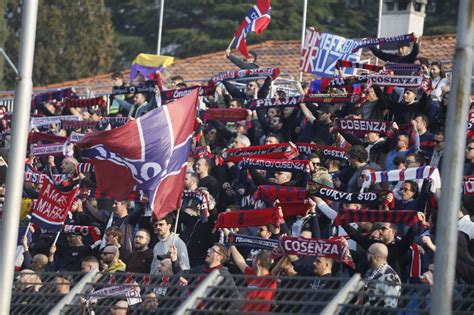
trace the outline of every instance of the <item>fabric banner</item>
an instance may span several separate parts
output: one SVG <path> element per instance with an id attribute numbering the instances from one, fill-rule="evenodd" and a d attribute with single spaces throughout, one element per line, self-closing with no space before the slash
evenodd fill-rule
<path id="1" fill-rule="evenodd" d="M 39 197 L 34 207 L 31 219 L 31 222 L 46 230 L 54 232 L 59 232 L 66 218 L 67 214 L 78 191 L 79 187 L 76 187 L 72 190 L 68 192 L 62 192 L 57 189 L 48 177 L 43 178 L 43 185 L 40 191 Z"/>
<path id="2" fill-rule="evenodd" d="M 107 106 L 107 102 L 102 95 L 98 97 L 88 99 L 68 98 L 59 103 L 59 107 L 60 106 L 67 108 L 76 107 L 87 108 L 91 108 L 97 106 L 100 108 L 103 108 Z"/>
<path id="3" fill-rule="evenodd" d="M 362 189 L 368 188 L 372 184 L 386 182 L 400 181 L 421 179 L 425 179 L 429 178 L 432 183 L 431 188 L 431 192 L 436 192 L 436 190 L 441 188 L 441 181 L 439 172 L 437 168 L 432 166 L 422 166 L 424 167 L 410 168 L 399 170 L 386 171 L 372 172 L 366 175 L 364 181 L 362 185 Z"/>
<path id="4" fill-rule="evenodd" d="M 137 304 L 142 302 L 139 292 L 136 285 L 123 285 L 121 286 L 114 286 L 101 289 L 95 291 L 91 293 L 87 294 L 87 299 L 90 300 L 92 299 L 97 300 L 105 298 L 121 296 L 125 296 L 127 299 L 129 305 Z"/>
<path id="5" fill-rule="evenodd" d="M 213 95 L 214 91 L 214 87 L 204 86 L 191 86 L 193 87 L 188 87 L 180 89 L 166 90 L 160 92 L 160 94 L 162 102 L 167 102 L 181 98 L 186 95 L 190 93 L 195 89 L 199 89 L 199 96 L 206 96 Z"/>
<path id="6" fill-rule="evenodd" d="M 266 76 L 270 76 L 275 79 L 280 73 L 280 69 L 276 68 L 266 67 L 261 67 L 261 68 L 232 71 L 222 72 L 212 77 L 208 83 L 208 87 L 209 86 L 213 87 L 216 83 L 224 80 L 233 79 L 239 79 L 247 77 Z"/>
<path id="7" fill-rule="evenodd" d="M 300 155 L 309 155 L 312 153 L 318 154 L 321 158 L 328 159 L 336 159 L 347 160 L 347 150 L 339 147 L 329 146 L 325 146 L 307 143 L 296 143 L 297 148 Z"/>
<path id="8" fill-rule="evenodd" d="M 156 93 L 156 88 L 153 86 L 125 86 L 121 87 L 113 87 L 111 95 L 122 95 L 131 94 L 144 93 L 142 94 Z"/>
<path id="9" fill-rule="evenodd" d="M 397 224 L 404 224 L 410 226 L 412 226 L 418 223 L 418 219 L 417 212 L 413 210 L 392 210 L 388 211 L 384 210 L 355 209 L 354 209 L 344 209 L 339 211 L 334 222 L 336 226 L 343 224 L 358 222 L 370 222 L 374 223 L 379 222 L 387 222 Z"/>
<path id="10" fill-rule="evenodd" d="M 269 208 L 246 210 L 240 210 L 236 211 L 226 212 L 219 213 L 218 217 L 215 224 L 215 229 L 222 228 L 247 227 L 256 227 L 270 224 L 278 228 L 282 218 L 280 217 L 278 208 Z"/>
<path id="11" fill-rule="evenodd" d="M 391 75 L 374 74 L 370 76 L 370 80 L 373 86 L 381 86 L 386 87 L 390 86 L 403 87 L 421 87 L 422 83 L 424 79 L 423 76 L 413 76 Z"/>
<path id="12" fill-rule="evenodd" d="M 350 193 L 337 190 L 320 184 L 309 180 L 308 185 L 308 194 L 311 196 L 316 196 L 325 199 L 346 203 L 360 203 L 362 204 L 367 203 L 377 202 L 380 198 L 378 194 L 373 192 L 363 193 Z"/>
<path id="13" fill-rule="evenodd" d="M 209 204 L 208 197 L 200 188 L 197 189 L 193 191 L 188 190 L 184 190 L 183 193 L 182 199 L 193 199 L 198 201 L 199 203 L 199 207 L 198 205 L 199 210 L 200 218 L 203 223 L 207 222 L 209 217 Z"/>
<path id="14" fill-rule="evenodd" d="M 261 169 L 275 171 L 279 171 L 294 172 L 296 171 L 305 172 L 309 171 L 308 167 L 309 161 L 305 160 L 287 160 L 289 161 L 275 159 L 255 158 L 243 158 L 241 162 L 238 164 L 240 169 Z"/>
<path id="15" fill-rule="evenodd" d="M 64 225 L 61 231 L 65 233 L 65 234 L 80 235 L 85 237 L 89 235 L 90 235 L 93 241 L 94 242 L 99 241 L 101 238 L 101 233 L 99 228 L 94 226 L 69 225 Z"/>
<path id="16" fill-rule="evenodd" d="M 36 145 L 33 149 L 32 155 L 36 156 L 50 156 L 48 155 L 57 156 L 62 156 L 63 154 L 64 144 L 46 144 L 42 145 Z"/>
<path id="17" fill-rule="evenodd" d="M 336 123 L 338 129 L 354 133 L 360 135 L 365 134 L 369 132 L 373 132 L 378 133 L 384 136 L 390 128 L 394 126 L 394 122 L 388 121 L 377 120 L 357 119 L 353 119 L 337 118 Z"/>
<path id="18" fill-rule="evenodd" d="M 279 247 L 280 242 L 278 240 L 261 238 L 247 235 L 230 233 L 227 238 L 226 243 L 227 246 L 245 247 L 255 249 L 269 250 L 271 251 Z"/>
<path id="19" fill-rule="evenodd" d="M 322 33 L 311 28 L 306 30 L 305 39 L 301 53 L 300 70 L 305 72 L 310 73 L 324 77 L 333 77 L 335 74 L 335 68 L 337 60 L 341 59 L 353 62 L 359 62 L 361 54 L 361 50 L 355 53 L 351 52 L 356 48 L 359 42 L 354 40 L 350 40 L 343 37 L 327 33 Z M 345 68 L 343 73 L 350 75 L 354 74 L 356 70 L 349 68 Z"/>
<path id="20" fill-rule="evenodd" d="M 37 117 L 32 117 L 30 121 L 30 129 L 37 128 L 43 126 L 54 124 L 59 124 L 64 121 L 77 121 L 81 120 L 81 117 L 74 115 L 66 115 L 64 116 L 59 116 Z"/>
<path id="21" fill-rule="evenodd" d="M 374 72 L 379 72 L 385 68 L 383 67 L 370 64 L 364 64 L 356 62 L 352 62 L 347 60 L 338 60 L 336 63 L 336 69 L 345 68 L 356 68 L 368 70 Z"/>
<path id="22" fill-rule="evenodd" d="M 415 39 L 414 33 L 410 33 L 410 34 L 401 35 L 385 37 L 377 38 L 372 38 L 364 39 L 358 42 L 358 44 L 353 50 L 353 52 L 365 47 L 370 47 L 379 45 L 394 44 L 408 43 L 414 41 Z"/>
<path id="23" fill-rule="evenodd" d="M 234 122 L 239 121 L 246 120 L 248 113 L 245 108 L 210 108 L 203 112 L 202 117 L 203 121 L 217 121 Z"/>
<path id="24" fill-rule="evenodd" d="M 306 198 L 305 200 L 295 201 L 279 202 L 279 201 L 274 205 L 277 207 L 281 207 L 282 209 L 284 218 L 299 216 L 306 216 L 308 212 L 311 208 L 312 207 L 310 203 Z"/>
<path id="25" fill-rule="evenodd" d="M 299 201 L 304 200 L 308 198 L 308 193 L 306 188 L 300 187 L 284 186 L 274 185 L 260 185 L 252 196 L 251 198 L 253 201 L 260 200 L 273 204 L 277 198 L 280 202 L 284 202 Z"/>
<path id="26" fill-rule="evenodd" d="M 132 62 L 130 73 L 130 83 L 136 78 L 139 73 L 146 79 L 150 79 L 151 75 L 157 71 L 161 71 L 162 69 L 167 67 L 171 65 L 174 61 L 174 57 L 160 55 L 148 54 L 140 53 Z"/>
<path id="27" fill-rule="evenodd" d="M 149 196 L 149 204 L 153 212 L 155 219 L 160 219 L 178 208 L 182 195 L 185 174 L 195 126 L 198 91 L 193 92 L 171 103 L 161 106 L 130 122 L 122 127 L 111 130 L 89 133 L 76 145 L 81 151 L 82 157 L 90 160 L 93 165 L 98 189 L 108 192 L 117 200 L 123 200 L 128 197 L 132 191 L 143 191 Z"/>
<path id="28" fill-rule="evenodd" d="M 257 158 L 280 159 L 286 159 L 290 160 L 298 156 L 297 148 L 292 142 L 286 142 L 288 143 L 272 144 L 246 147 L 244 148 L 233 148 L 222 152 L 222 156 L 224 160 L 230 162 L 237 163 L 248 157 Z"/>
<path id="29" fill-rule="evenodd" d="M 24 181 L 29 183 L 38 184 L 42 184 L 44 180 L 45 177 L 48 177 L 48 175 L 36 172 L 26 171 L 25 172 L 24 177 Z M 62 181 L 68 177 L 68 175 L 64 174 L 53 174 L 53 178 L 54 182 L 58 183 Z"/>

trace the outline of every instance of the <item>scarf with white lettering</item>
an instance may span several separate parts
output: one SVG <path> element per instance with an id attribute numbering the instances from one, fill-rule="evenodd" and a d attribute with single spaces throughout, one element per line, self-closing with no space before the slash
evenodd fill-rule
<path id="1" fill-rule="evenodd" d="M 384 64 L 384 70 L 389 71 L 393 74 L 398 75 L 411 75 L 409 76 L 418 75 L 423 75 L 423 72 L 422 65 L 417 64 L 399 63 L 389 63 L 391 62 Z"/>
<path id="2" fill-rule="evenodd" d="M 276 68 L 265 67 L 261 68 L 251 69 L 231 71 L 221 72 L 213 77 L 209 80 L 208 85 L 212 87 L 218 82 L 230 79 L 238 79 L 246 77 L 267 76 L 271 76 L 274 80 L 280 73 L 280 69 Z"/>
<path id="3" fill-rule="evenodd" d="M 468 181 L 463 181 L 463 194 L 468 195 L 474 195 L 474 181 L 472 180 L 466 180 Z"/>
<path id="4" fill-rule="evenodd" d="M 32 99 L 32 103 L 31 104 L 34 110 L 35 106 L 51 100 L 60 100 L 64 98 L 77 97 L 73 92 L 71 87 L 67 88 L 53 91 L 49 91 L 35 95 Z"/>
<path id="5" fill-rule="evenodd" d="M 339 211 L 335 219 L 334 224 L 339 227 L 341 224 L 345 224 L 357 222 L 370 222 L 374 223 L 379 222 L 387 222 L 397 224 L 403 224 L 408 226 L 412 226 L 418 223 L 417 211 L 411 210 L 392 210 L 388 211 L 384 210 L 356 209 L 344 209 Z"/>
<path id="6" fill-rule="evenodd" d="M 93 241 L 94 242 L 95 242 L 101 239 L 101 234 L 100 229 L 94 226 L 69 225 L 64 225 L 62 228 L 62 232 L 66 233 L 64 234 L 79 235 L 86 236 L 90 235 L 92 237 Z"/>
<path id="7" fill-rule="evenodd" d="M 35 156 L 50 156 L 48 155 L 57 156 L 62 156 L 64 151 L 64 144 L 39 144 L 41 145 L 36 145 L 34 146 L 32 154 Z"/>
<path id="8" fill-rule="evenodd" d="M 284 218 L 299 216 L 306 216 L 308 212 L 311 208 L 312 207 L 307 198 L 304 200 L 295 201 L 279 202 L 279 201 L 274 205 L 277 207 L 281 207 L 282 209 Z"/>
<path id="9" fill-rule="evenodd" d="M 226 150 L 222 154 L 223 159 L 227 162 L 237 163 L 241 161 L 247 157 L 258 158 L 281 159 L 285 159 L 290 160 L 298 156 L 297 148 L 292 142 L 286 142 L 288 143 L 272 144 L 246 147 L 244 148 L 234 148 Z"/>
<path id="10" fill-rule="evenodd" d="M 24 181 L 29 183 L 38 184 L 42 184 L 43 181 L 45 177 L 48 177 L 48 175 L 37 172 L 27 171 L 25 171 L 24 177 Z M 65 174 L 53 174 L 53 178 L 54 182 L 59 182 L 63 180 L 69 176 Z"/>
<path id="11" fill-rule="evenodd" d="M 243 108 L 210 108 L 203 112 L 202 117 L 203 121 L 220 121 L 233 122 L 245 120 L 247 118 L 248 114 L 247 110 Z"/>
<path id="12" fill-rule="evenodd" d="M 262 200 L 272 205 L 277 199 L 281 202 L 300 201 L 308 198 L 308 193 L 306 188 L 300 187 L 284 186 L 276 185 L 260 185 L 252 196 L 251 198 L 254 202 L 258 200 Z"/>
<path id="13" fill-rule="evenodd" d="M 300 155 L 309 155 L 312 153 L 316 153 L 321 157 L 327 159 L 336 159 L 347 160 L 347 149 L 339 148 L 341 147 L 327 146 L 319 145 L 307 143 L 296 143 L 298 151 Z"/>
<path id="14" fill-rule="evenodd" d="M 370 80 L 373 86 L 394 87 L 394 86 L 399 87 L 417 87 L 415 88 L 421 87 L 424 79 L 423 76 L 413 76 L 391 75 L 375 74 L 370 76 Z"/>
<path id="15" fill-rule="evenodd" d="M 68 98 L 65 99 L 61 102 L 58 105 L 62 107 L 69 108 L 73 107 L 90 108 L 97 106 L 100 108 L 103 108 L 107 106 L 107 102 L 102 95 L 98 97 L 88 99 Z"/>
<path id="16" fill-rule="evenodd" d="M 425 179 L 429 178 L 431 182 L 430 192 L 435 193 L 437 189 L 441 189 L 441 181 L 439 172 L 437 168 L 432 166 L 423 166 L 421 167 L 410 168 L 398 170 L 386 171 L 372 172 L 366 175 L 364 181 L 362 185 L 362 190 L 368 187 L 372 184 L 386 182 L 400 181 L 421 179 Z"/>
<path id="17" fill-rule="evenodd" d="M 272 239 L 268 239 L 257 237 L 240 234 L 230 233 L 227 238 L 225 244 L 228 246 L 244 247 L 248 248 L 265 250 L 269 250 L 271 251 L 279 247 L 280 241 Z"/>
<path id="18" fill-rule="evenodd" d="M 350 256 L 349 249 L 345 246 L 339 238 L 329 239 L 325 239 L 307 238 L 299 237 L 283 236 L 280 241 L 283 249 L 286 255 L 308 256 L 315 257 L 324 257 L 331 258 L 344 263 L 354 268 L 355 266 Z"/>
<path id="19" fill-rule="evenodd" d="M 358 101 L 363 101 L 363 99 L 359 93 L 345 93 L 331 94 L 325 93 L 327 94 L 309 94 L 305 95 L 305 103 L 309 103 L 328 104 L 330 105 L 335 104 L 352 104 L 360 102 Z"/>
<path id="20" fill-rule="evenodd" d="M 300 172 L 309 172 L 309 166 L 308 168 L 309 161 L 305 160 L 281 160 L 277 159 L 255 158 L 243 158 L 241 162 L 240 161 L 238 165 L 240 170 L 251 169 L 259 169 L 272 171 L 291 172 L 299 171 Z"/>
<path id="21" fill-rule="evenodd" d="M 184 190 L 182 195 L 182 199 L 192 199 L 198 201 L 199 203 L 198 210 L 199 208 L 200 219 L 203 223 L 207 222 L 209 217 L 209 203 L 207 195 L 200 190 L 201 189 L 197 189 L 193 191 L 188 190 Z"/>
<path id="22" fill-rule="evenodd" d="M 70 121 L 77 121 L 81 120 L 81 117 L 74 115 L 66 115 L 62 116 L 53 116 L 43 117 L 32 117 L 30 121 L 30 129 L 36 128 L 47 125 L 56 124 L 60 124 L 61 122 Z"/>
<path id="23" fill-rule="evenodd" d="M 188 87 L 180 89 L 167 90 L 161 91 L 160 96 L 163 103 L 167 103 L 167 102 L 181 98 L 187 95 L 197 88 L 199 89 L 199 96 L 206 96 L 213 95 L 214 91 L 214 87 L 208 86 L 191 86 L 193 87 Z"/>
<path id="24" fill-rule="evenodd" d="M 384 67 L 370 64 L 364 64 L 356 62 L 352 62 L 347 60 L 338 60 L 335 67 L 336 69 L 345 68 L 356 68 L 363 69 L 375 72 L 379 72 L 384 69 L 382 68 Z"/>
<path id="25" fill-rule="evenodd" d="M 279 210 L 275 207 L 276 208 L 269 208 L 246 210 L 242 210 L 227 212 L 223 212 L 219 214 L 215 224 L 215 229 L 222 228 L 247 227 L 256 227 L 270 224 L 278 228 L 282 219 L 279 214 Z"/>
<path id="26" fill-rule="evenodd" d="M 103 130 L 110 124 L 111 128 L 115 128 L 121 126 L 125 124 L 129 121 L 129 117 L 102 117 L 98 122 L 94 121 L 63 121 L 62 128 L 66 130 L 72 130 L 82 128 L 87 128 L 95 130 Z"/>
<path id="27" fill-rule="evenodd" d="M 376 193 L 371 192 L 365 193 L 350 193 L 337 190 L 315 182 L 310 180 L 308 183 L 308 194 L 311 196 L 316 196 L 325 199 L 346 203 L 358 203 L 362 204 L 367 203 L 372 203 L 376 202 L 380 200 L 380 196 Z"/>
<path id="28" fill-rule="evenodd" d="M 120 87 L 113 87 L 111 95 L 119 95 L 134 94 L 141 93 L 145 94 L 152 93 L 154 94 L 156 92 L 156 88 L 153 86 L 124 86 Z"/>
<path id="29" fill-rule="evenodd" d="M 358 45 L 353 49 L 352 53 L 353 53 L 360 49 L 360 48 L 378 46 L 376 45 L 397 44 L 413 42 L 414 42 L 416 38 L 413 33 L 409 33 L 411 34 L 408 34 L 393 36 L 377 38 L 370 38 L 359 41 Z"/>
<path id="30" fill-rule="evenodd" d="M 386 134 L 388 130 L 397 125 L 393 122 L 389 121 L 376 120 L 360 119 L 340 118 L 335 120 L 337 128 L 343 130 L 347 132 L 351 132 L 355 134 L 362 135 L 366 134 L 368 132 L 373 132 L 378 133 L 382 135 Z"/>

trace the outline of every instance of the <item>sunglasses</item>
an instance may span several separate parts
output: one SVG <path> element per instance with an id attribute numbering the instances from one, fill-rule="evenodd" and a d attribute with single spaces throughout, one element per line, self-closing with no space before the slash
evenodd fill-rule
<path id="1" fill-rule="evenodd" d="M 444 140 L 433 140 L 434 143 L 438 143 L 438 144 L 442 142 L 444 142 Z"/>

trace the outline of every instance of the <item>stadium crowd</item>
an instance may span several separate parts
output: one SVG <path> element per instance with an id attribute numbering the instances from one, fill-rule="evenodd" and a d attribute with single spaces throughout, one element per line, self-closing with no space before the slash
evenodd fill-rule
<path id="1" fill-rule="evenodd" d="M 290 90 L 272 88 L 273 76 L 255 79 L 227 80 L 217 82 L 212 92 L 199 97 L 199 114 L 185 178 L 182 208 L 156 221 L 148 212 L 146 197 L 116 200 L 91 194 L 97 187 L 93 169 L 80 169 L 84 162 L 72 143 L 62 155 L 33 154 L 35 144 L 55 143 L 55 137 L 68 138 L 73 132 L 83 134 L 111 126 L 92 125 L 107 116 L 136 119 L 166 102 L 158 97 L 162 91 L 187 88 L 185 80 L 178 75 L 168 78 L 158 73 L 153 80 L 138 79 L 126 85 L 122 73 L 112 75 L 114 90 L 129 86 L 156 87 L 159 93 L 111 94 L 109 106 L 75 107 L 65 105 L 60 99 L 35 102 L 34 114 L 47 117 L 75 115 L 92 124 L 66 129 L 60 122 L 31 128 L 29 153 L 26 159 L 26 172 L 50 175 L 63 192 L 78 184 L 84 189 L 76 196 L 64 225 L 87 228 L 56 234 L 50 234 L 35 225 L 28 225 L 28 214 L 32 212 L 41 184 L 25 179 L 22 215 L 21 252 L 17 265 L 19 272 L 15 289 L 22 292 L 42 291 L 40 272 L 57 271 L 58 295 L 67 294 L 71 280 L 64 272 L 89 272 L 95 267 L 106 273 L 136 273 L 163 276 L 163 286 L 153 290 L 142 289 L 142 296 L 154 297 L 150 309 L 160 309 L 160 297 L 167 294 L 166 279 L 177 274 L 184 291 L 191 274 L 207 274 L 217 269 L 224 274 L 241 274 L 257 276 L 247 286 L 259 289 L 245 293 L 245 302 L 238 306 L 241 312 L 259 312 L 278 311 L 278 280 L 258 279 L 267 275 L 310 276 L 316 280 L 301 299 L 311 299 L 311 290 L 324 286 L 318 280 L 333 276 L 349 277 L 356 272 L 371 282 L 363 289 L 373 295 L 356 303 L 396 308 L 403 283 L 432 283 L 436 228 L 444 219 L 437 216 L 437 205 L 441 184 L 436 174 L 449 176 L 449 170 L 441 169 L 445 141 L 444 131 L 450 86 L 441 63 L 418 56 L 419 43 L 401 44 L 396 55 L 371 47 L 372 53 L 383 61 L 405 65 L 419 64 L 423 76 L 431 85 L 427 89 L 380 86 L 368 82 L 316 89 L 313 84 L 295 82 L 296 95 L 360 93 L 360 98 L 352 102 L 301 103 L 294 106 L 254 107 L 255 99 L 290 97 Z M 461 283 L 474 284 L 474 262 L 472 252 L 474 201 L 465 193 L 459 215 L 459 228 L 456 271 L 456 279 Z M 337 245 L 337 255 L 321 252 L 317 255 L 305 255 L 302 244 L 309 239 Z M 204 114 L 207 109 L 242 108 L 246 119 L 207 119 Z M 474 140 L 467 139 L 465 177 L 474 176 Z M 227 51 L 226 56 L 240 69 L 259 69 L 257 58 L 241 60 Z M 349 128 L 356 120 L 383 123 L 387 130 Z M 241 156 L 266 160 L 259 166 L 243 167 Z M 378 174 L 398 174 L 396 179 L 369 181 Z M 8 114 L 3 113 L 1 126 L 5 135 L 9 129 Z M 279 167 L 276 159 L 296 162 L 288 167 Z M 270 215 L 254 216 L 254 209 L 263 209 Z M 8 136 L 4 137 L 4 147 L 8 150 Z M 285 244 L 293 244 L 289 254 Z M 120 307 L 127 308 L 127 302 L 121 301 Z M 297 169 L 297 162 L 305 167 Z M 269 303 L 251 303 L 256 300 Z M 268 245 L 265 240 L 276 241 Z"/>

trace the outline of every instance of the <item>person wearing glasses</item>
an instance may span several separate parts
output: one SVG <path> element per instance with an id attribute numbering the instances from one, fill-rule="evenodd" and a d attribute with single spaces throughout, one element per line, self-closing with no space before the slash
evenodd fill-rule
<path id="1" fill-rule="evenodd" d="M 387 246 L 381 243 L 374 243 L 369 248 L 367 252 L 367 259 L 370 265 L 370 268 L 364 276 L 366 283 L 364 291 L 363 299 L 360 304 L 370 305 L 388 308 L 396 308 L 398 304 L 398 299 L 401 293 L 401 281 L 399 276 L 395 270 L 390 266 L 387 260 L 389 253 Z"/>
<path id="2" fill-rule="evenodd" d="M 125 271 L 126 267 L 126 265 L 123 261 L 119 259 L 119 249 L 115 246 L 111 245 L 105 247 L 101 255 L 101 258 L 100 265 L 103 272 L 114 273 L 118 271 Z"/>
<path id="3" fill-rule="evenodd" d="M 444 134 L 441 130 L 435 133 L 434 140 L 433 139 L 434 144 L 434 148 L 429 165 L 436 167 L 437 167 L 440 172 L 441 172 L 442 159 L 444 150 Z"/>

